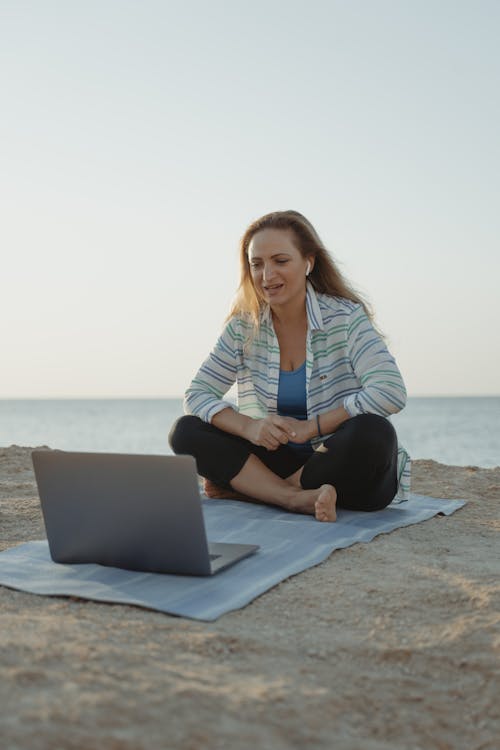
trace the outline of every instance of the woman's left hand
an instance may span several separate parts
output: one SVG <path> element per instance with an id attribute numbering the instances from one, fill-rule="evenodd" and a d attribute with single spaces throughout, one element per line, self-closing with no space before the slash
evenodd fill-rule
<path id="1" fill-rule="evenodd" d="M 299 420 L 292 417 L 283 417 L 283 418 L 295 432 L 296 436 L 292 439 L 294 443 L 305 443 L 317 435 L 316 423 L 315 420 Z"/>

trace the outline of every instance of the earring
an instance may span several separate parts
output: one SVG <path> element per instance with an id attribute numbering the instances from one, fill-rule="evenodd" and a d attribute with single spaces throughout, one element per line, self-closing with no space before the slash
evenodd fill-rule
<path id="1" fill-rule="evenodd" d="M 311 270 L 310 265 L 310 264 L 308 261 L 306 268 L 306 276 L 308 276 L 309 275 Z"/>

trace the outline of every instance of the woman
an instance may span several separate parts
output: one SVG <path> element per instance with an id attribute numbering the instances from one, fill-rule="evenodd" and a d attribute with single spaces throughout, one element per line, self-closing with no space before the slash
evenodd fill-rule
<path id="1" fill-rule="evenodd" d="M 410 461 L 405 449 L 398 447 L 395 430 L 386 417 L 405 407 L 406 391 L 398 366 L 371 322 L 367 307 L 342 276 L 309 221 L 297 211 L 272 212 L 251 223 L 240 243 L 241 278 L 236 299 L 220 338 L 186 391 L 184 405 L 187 414 L 175 423 L 168 438 L 174 452 L 193 455 L 210 496 L 241 496 L 314 516 L 320 521 L 336 521 L 336 507 L 372 512 L 386 507 L 397 495 L 401 500 L 408 494 Z M 222 398 L 236 380 L 238 389 L 238 408 Z"/>

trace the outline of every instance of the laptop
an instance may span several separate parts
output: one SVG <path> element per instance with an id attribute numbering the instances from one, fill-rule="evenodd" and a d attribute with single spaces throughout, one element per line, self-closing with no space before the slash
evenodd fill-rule
<path id="1" fill-rule="evenodd" d="M 260 546 L 249 544 L 208 543 L 206 535 L 195 460 L 192 456 L 136 455 L 107 453 L 71 452 L 56 450 L 33 450 L 32 458 L 51 557 L 58 563 L 94 563 L 139 571 L 205 576 L 213 575 L 255 552 Z"/>

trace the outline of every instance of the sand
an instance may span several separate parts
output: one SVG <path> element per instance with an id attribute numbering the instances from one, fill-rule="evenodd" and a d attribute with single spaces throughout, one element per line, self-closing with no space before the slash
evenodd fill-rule
<path id="1" fill-rule="evenodd" d="M 1 749 L 108 750 L 228 748 L 333 748 L 337 750 L 459 750 L 498 750 L 500 746 L 500 544 L 500 468 L 450 467 L 428 460 L 413 464 L 413 491 L 434 496 L 469 499 L 467 506 L 448 517 L 441 516 L 332 554 L 326 562 L 285 581 L 240 610 L 211 623 L 196 622 L 134 607 L 97 603 L 71 598 L 42 597 L 0 587 L 1 624 L 0 741 Z M 0 549 L 45 536 L 28 447 L 0 448 Z"/>

